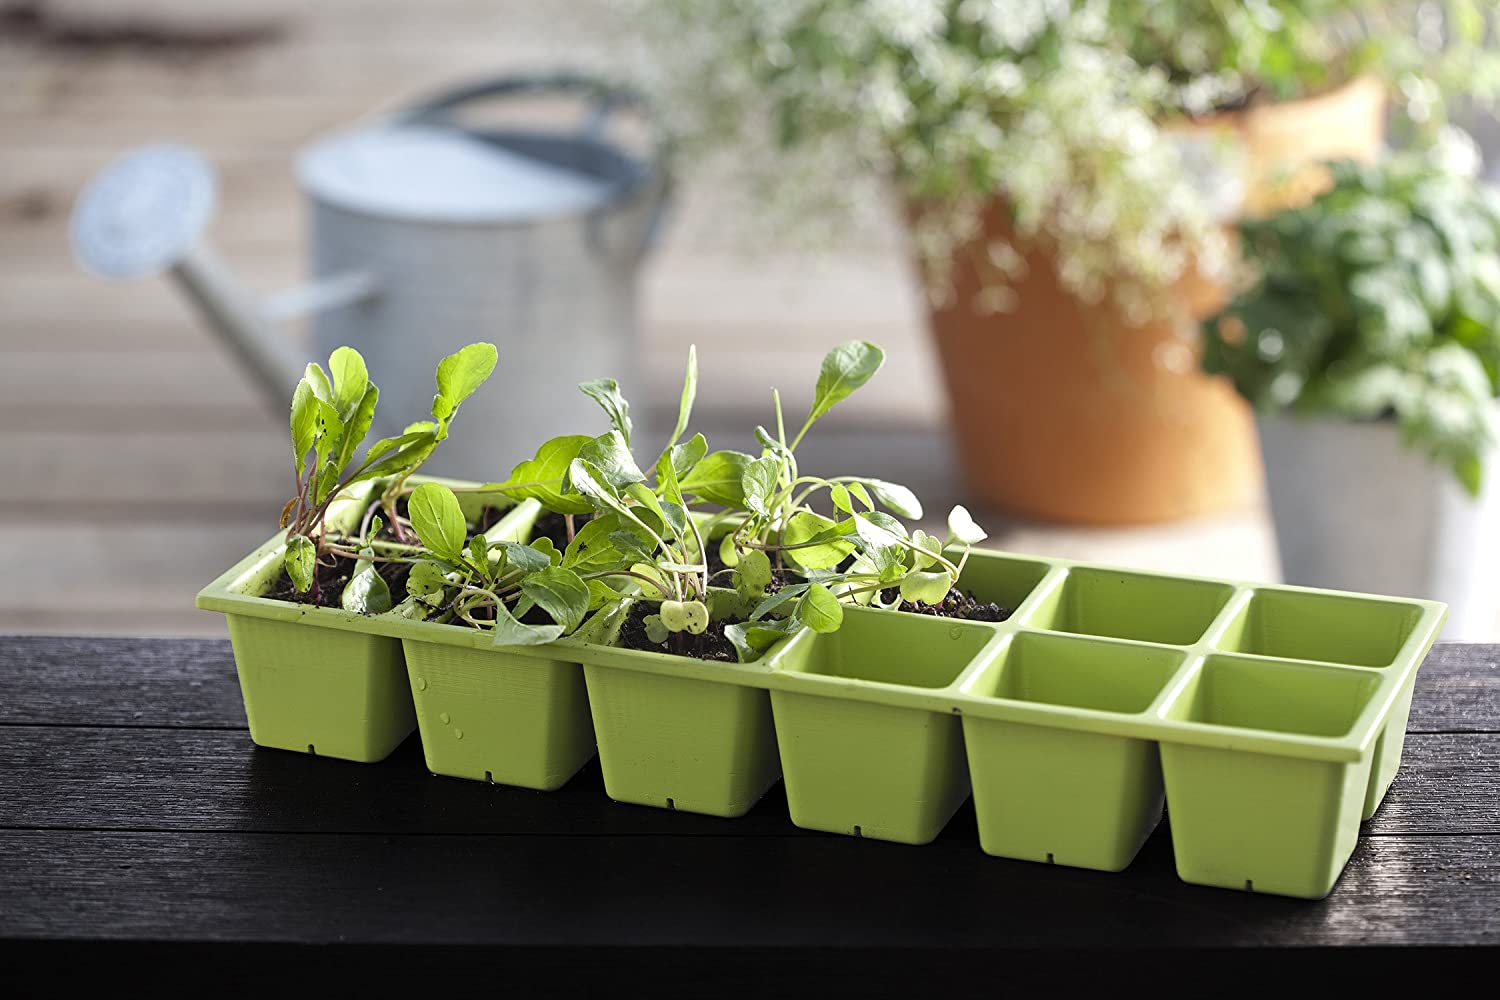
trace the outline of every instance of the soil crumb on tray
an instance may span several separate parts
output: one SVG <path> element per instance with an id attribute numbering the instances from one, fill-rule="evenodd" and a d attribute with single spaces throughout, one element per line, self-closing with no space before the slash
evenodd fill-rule
<path id="1" fill-rule="evenodd" d="M 969 593 L 951 589 L 941 603 L 935 605 L 922 602 L 903 602 L 897 610 L 910 613 L 972 621 L 994 623 L 1005 622 L 1014 611 L 992 602 L 988 603 L 982 602 Z M 882 596 L 888 600 L 893 600 L 900 594 L 897 589 L 883 591 Z"/>
<path id="2" fill-rule="evenodd" d="M 646 606 L 638 604 L 633 606 L 621 628 L 620 641 L 623 648 L 667 653 L 716 662 L 737 662 L 738 658 L 734 647 L 724 634 L 724 627 L 744 620 L 739 618 L 712 622 L 702 635 L 695 636 L 685 633 L 670 637 L 667 644 L 655 644 L 649 639 L 644 623 L 645 616 L 654 612 Z M 672 648 L 674 642 L 681 644 L 681 648 Z"/>

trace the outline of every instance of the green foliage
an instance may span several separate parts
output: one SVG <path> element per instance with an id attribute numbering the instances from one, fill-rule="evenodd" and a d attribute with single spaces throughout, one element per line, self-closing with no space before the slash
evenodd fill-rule
<path id="1" fill-rule="evenodd" d="M 757 217 L 818 233 L 863 217 L 888 186 L 895 186 L 912 219 L 913 245 L 938 296 L 950 292 L 955 252 L 980 267 L 986 286 L 974 305 L 985 312 L 1006 309 L 1021 275 L 1044 258 L 1024 251 L 1045 247 L 1062 287 L 1090 301 L 1111 295 L 1140 310 L 1191 270 L 1227 278 L 1219 209 L 1224 187 L 1196 169 L 1209 149 L 1184 148 L 1175 122 L 1274 101 L 1313 97 L 1364 74 L 1386 85 L 1398 130 L 1423 141 L 1444 129 L 1448 98 L 1493 102 L 1500 88 L 1494 0 L 1074 0 L 1011 2 L 816 0 L 621 0 L 623 26 L 652 42 L 651 96 L 678 133 L 678 148 L 699 154 L 726 149 L 758 190 Z M 999 198 L 1008 210 L 1014 246 L 974 239 L 977 221 Z M 1213 172 L 1236 169 L 1233 155 L 1215 162 Z"/>
<path id="2" fill-rule="evenodd" d="M 1482 457 L 1496 438 L 1493 397 L 1500 392 L 1500 195 L 1427 158 L 1407 154 L 1379 167 L 1335 164 L 1335 187 L 1306 207 L 1245 225 L 1244 253 L 1260 279 L 1205 325 L 1205 369 L 1230 376 L 1241 393 L 1260 409 L 1355 419 L 1396 418 L 1408 443 L 1451 469 L 1469 491 L 1479 491 Z"/>
<path id="3" fill-rule="evenodd" d="M 526 545 L 468 533 L 459 499 L 449 488 L 428 482 L 410 491 L 406 512 L 420 545 L 404 558 L 413 563 L 403 607 L 418 615 L 491 630 L 497 645 L 544 643 L 571 633 L 600 640 L 631 600 L 655 605 L 643 618 L 647 638 L 673 652 L 689 655 L 717 622 L 742 660 L 754 660 L 776 642 L 805 627 L 826 632 L 841 626 L 844 602 L 870 603 L 877 592 L 908 593 L 915 599 L 938 601 L 958 578 L 968 545 L 985 537 L 962 508 L 954 508 L 946 541 L 909 531 L 892 515 L 921 516 L 920 501 L 903 486 L 865 477 L 817 478 L 799 473 L 795 450 L 814 423 L 878 372 L 885 356 L 877 346 L 855 341 L 832 350 L 822 364 L 809 414 L 793 440 L 787 441 L 779 399 L 773 392 L 776 432 L 756 429 L 763 453 L 711 452 L 702 434 L 687 436 L 698 377 L 695 351 L 690 353 L 674 432 L 645 474 L 632 453 L 628 403 L 613 380 L 599 379 L 579 386 L 602 408 L 611 429 L 598 436 L 554 437 L 513 470 L 508 481 L 478 488 L 480 494 L 528 497 L 569 518 L 569 542 L 561 553 L 545 537 Z M 710 573 L 708 537 L 727 568 Z M 811 500 L 827 495 L 828 505 L 815 511 Z M 948 555 L 950 545 L 966 549 L 955 561 Z"/>
<path id="4" fill-rule="evenodd" d="M 376 441 L 357 464 L 354 459 L 372 424 L 380 391 L 369 379 L 365 361 L 355 349 L 341 346 L 330 355 L 327 372 L 316 362 L 308 365 L 292 396 L 290 428 L 297 493 L 283 508 L 281 525 L 288 530 L 284 566 L 296 590 L 317 599 L 316 565 L 327 552 L 360 559 L 361 565 L 345 587 L 354 593 L 340 596 L 341 606 L 370 613 L 388 600 L 387 585 L 374 569 L 374 561 L 390 558 L 374 542 L 378 527 L 352 547 L 349 539 L 330 538 L 324 524 L 329 506 L 356 484 L 378 479 L 389 480 L 382 500 L 398 539 L 405 540 L 404 524 L 395 515 L 395 500 L 407 480 L 445 439 L 460 404 L 488 378 L 496 364 L 496 348 L 479 342 L 441 360 L 436 373 L 438 391 L 431 410 L 435 420 L 410 424 L 401 435 Z"/>

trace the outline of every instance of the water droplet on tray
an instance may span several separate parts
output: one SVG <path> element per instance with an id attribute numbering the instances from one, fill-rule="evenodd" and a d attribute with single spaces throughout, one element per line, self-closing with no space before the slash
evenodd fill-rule
<path id="1" fill-rule="evenodd" d="M 440 714 L 440 721 L 445 725 L 451 723 L 451 716 L 448 712 L 444 712 Z"/>

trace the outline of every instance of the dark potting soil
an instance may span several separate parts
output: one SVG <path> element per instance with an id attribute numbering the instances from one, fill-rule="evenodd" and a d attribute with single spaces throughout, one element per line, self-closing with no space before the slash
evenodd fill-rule
<path id="1" fill-rule="evenodd" d="M 270 588 L 261 595 L 265 598 L 337 609 L 341 607 L 341 596 L 344 588 L 358 567 L 358 560 L 340 556 L 324 557 L 327 562 L 320 562 L 316 572 L 318 599 L 313 600 L 313 591 L 298 593 L 284 569 Z M 376 563 L 377 571 L 386 581 L 394 604 L 404 600 L 406 580 L 410 572 L 410 565 L 403 563 Z M 469 527 L 471 532 L 479 533 L 493 526 L 506 512 L 492 508 L 484 508 L 478 521 Z M 385 522 L 376 537 L 382 540 L 398 541 L 393 526 Z M 407 517 L 407 498 L 403 496 L 397 499 L 397 510 L 400 517 Z M 384 518 L 383 512 L 376 512 Z"/>
<path id="2" fill-rule="evenodd" d="M 652 612 L 646 606 L 636 605 L 631 610 L 621 628 L 620 639 L 624 648 L 656 652 L 666 652 L 688 657 L 717 662 L 736 662 L 738 658 L 733 645 L 724 634 L 724 627 L 744 620 L 735 618 L 712 622 L 702 635 L 695 636 L 685 633 L 669 637 L 668 644 L 655 644 L 648 637 L 644 623 L 645 617 Z"/>
<path id="3" fill-rule="evenodd" d="M 1003 622 L 1013 614 L 1012 609 L 1004 608 L 993 602 L 987 603 L 980 601 L 968 592 L 950 590 L 941 603 L 935 605 L 922 602 L 904 602 L 896 609 L 904 612 L 964 620 L 994 623 Z M 899 594 L 899 590 L 893 588 L 882 592 L 882 598 L 893 601 Z"/>
<path id="4" fill-rule="evenodd" d="M 313 591 L 298 593 L 284 569 L 271 588 L 261 595 L 268 599 L 315 605 L 326 608 L 340 608 L 343 590 L 358 567 L 358 560 L 340 556 L 326 557 L 331 563 L 319 563 L 316 574 L 318 599 L 313 600 Z M 377 571 L 385 579 L 391 594 L 393 605 L 405 597 L 405 585 L 411 567 L 404 563 L 375 563 Z"/>
<path id="5" fill-rule="evenodd" d="M 565 551 L 570 541 L 568 534 L 566 516 L 545 510 L 537 519 L 531 535 L 531 540 L 543 537 L 549 538 L 558 551 Z M 574 515 L 574 532 L 580 530 L 587 521 L 591 520 L 593 515 Z"/>

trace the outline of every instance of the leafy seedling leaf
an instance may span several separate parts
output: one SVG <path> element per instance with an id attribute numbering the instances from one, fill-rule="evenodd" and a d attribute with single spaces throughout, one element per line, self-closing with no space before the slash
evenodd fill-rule
<path id="1" fill-rule="evenodd" d="M 824 358 L 816 386 L 813 406 L 809 418 L 809 423 L 821 417 L 871 378 L 884 363 L 884 351 L 876 345 L 862 341 L 851 341 L 833 349 Z"/>
<path id="2" fill-rule="evenodd" d="M 590 600 L 590 593 L 587 585 L 573 570 L 549 566 L 524 578 L 521 584 L 522 592 L 552 617 L 566 633 L 576 629 L 588 611 Z"/>
<path id="3" fill-rule="evenodd" d="M 745 499 L 743 481 L 747 468 L 755 460 L 749 455 L 741 452 L 725 450 L 708 454 L 681 478 L 680 486 L 683 493 L 708 503 L 735 509 L 745 508 Z"/>
<path id="4" fill-rule="evenodd" d="M 960 505 L 953 508 L 948 517 L 948 530 L 952 539 L 962 544 L 969 545 L 977 544 L 985 539 L 988 535 L 973 520 L 966 508 Z"/>
<path id="5" fill-rule="evenodd" d="M 449 488 L 440 484 L 428 482 L 417 486 L 408 499 L 408 514 L 413 528 L 424 545 L 441 558 L 454 562 L 462 562 L 466 532 L 466 524 L 457 498 Z"/>
<path id="6" fill-rule="evenodd" d="M 900 586 L 901 595 L 904 600 L 912 602 L 920 602 L 932 605 L 940 604 L 947 594 L 951 584 L 951 578 L 946 572 L 912 571 L 902 578 Z"/>
<path id="7" fill-rule="evenodd" d="M 391 609 L 392 603 L 390 592 L 386 581 L 378 572 L 372 559 L 360 559 L 359 566 L 341 593 L 340 603 L 344 610 L 367 615 L 383 614 Z M 373 550 L 363 549 L 360 555 L 373 557 Z"/>
<path id="8" fill-rule="evenodd" d="M 315 579 L 316 563 L 316 547 L 312 540 L 304 535 L 296 534 L 287 539 L 284 561 L 285 569 L 297 592 L 306 594 L 311 588 Z"/>
<path id="9" fill-rule="evenodd" d="M 827 587 L 820 583 L 813 583 L 807 590 L 798 605 L 797 617 L 807 626 L 817 632 L 830 633 L 839 630 L 843 620 L 843 608 L 839 601 Z"/>
<path id="10" fill-rule="evenodd" d="M 629 405 L 619 390 L 618 383 L 613 379 L 605 378 L 581 382 L 578 387 L 583 393 L 591 398 L 603 409 L 615 431 L 619 433 L 625 445 L 629 447 L 633 427 L 629 414 Z"/>

